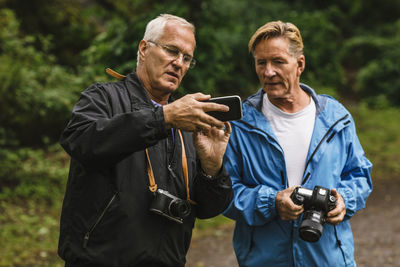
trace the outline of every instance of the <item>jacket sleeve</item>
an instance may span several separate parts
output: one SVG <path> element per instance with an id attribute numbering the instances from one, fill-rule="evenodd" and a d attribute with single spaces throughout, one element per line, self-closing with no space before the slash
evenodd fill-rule
<path id="1" fill-rule="evenodd" d="M 356 134 L 356 131 L 353 119 L 352 122 L 347 133 L 348 144 L 347 145 L 347 158 L 345 166 L 341 175 L 341 180 L 337 190 L 343 198 L 346 206 L 346 213 L 345 218 L 349 219 L 358 211 L 364 208 L 368 197 L 372 190 L 372 183 L 370 173 L 371 173 L 372 165 L 370 161 L 366 157 L 363 149 Z"/>
<path id="2" fill-rule="evenodd" d="M 211 179 L 202 174 L 199 160 L 197 166 L 197 175 L 195 179 L 194 184 L 196 198 L 195 200 L 197 204 L 196 207 L 196 216 L 201 219 L 211 218 L 220 214 L 227 208 L 232 199 L 233 195 L 232 184 L 228 173 L 223 166 L 221 170 L 217 177 Z"/>
<path id="3" fill-rule="evenodd" d="M 254 156 L 252 155 L 242 155 L 238 149 L 239 145 L 236 139 L 235 131 L 233 131 L 224 157 L 224 164 L 230 175 L 232 181 L 234 193 L 234 197 L 227 210 L 224 211 L 224 215 L 237 221 L 242 221 L 251 226 L 257 226 L 266 224 L 277 217 L 277 213 L 275 207 L 275 198 L 278 191 L 268 186 L 260 184 L 252 185 L 246 184 L 244 181 L 244 173 L 242 163 L 245 158 Z"/>
<path id="4" fill-rule="evenodd" d="M 72 116 L 67 126 L 62 133 L 60 140 L 61 144 L 68 154 L 83 164 L 101 166 L 109 166 L 121 160 L 132 153 L 141 150 L 154 144 L 160 139 L 166 136 L 164 117 L 162 108 L 149 105 L 145 105 L 137 109 L 131 109 L 128 94 L 125 99 L 120 95 L 111 96 L 103 87 L 104 85 L 94 84 L 83 92 L 79 100 L 73 109 Z M 125 105 L 130 108 L 124 113 L 118 114 L 112 109 L 112 105 Z"/>

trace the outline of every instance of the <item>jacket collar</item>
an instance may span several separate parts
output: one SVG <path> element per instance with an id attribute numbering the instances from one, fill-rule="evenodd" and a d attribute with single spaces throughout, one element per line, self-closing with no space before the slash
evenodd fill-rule
<path id="1" fill-rule="evenodd" d="M 301 83 L 300 82 L 300 86 L 302 90 L 303 90 L 312 97 L 316 105 L 316 109 L 317 115 L 322 112 L 326 103 L 326 99 L 318 97 L 318 96 L 312 88 L 305 84 Z M 264 91 L 263 91 L 262 87 L 257 93 L 249 97 L 244 103 L 247 103 L 254 107 L 260 112 L 261 112 L 262 108 Z"/>
<path id="2" fill-rule="evenodd" d="M 148 94 L 148 93 L 143 84 L 137 75 L 136 72 L 131 72 L 133 73 L 128 74 L 124 80 L 126 86 L 130 95 L 132 104 L 135 103 L 142 103 L 154 105 L 151 99 Z M 172 94 L 169 98 L 168 103 L 170 103 L 174 101 L 175 100 Z"/>
<path id="3" fill-rule="evenodd" d="M 313 89 L 309 86 L 301 83 L 300 85 L 301 89 L 308 93 L 313 99 L 316 105 L 316 120 L 321 123 L 327 127 L 335 122 L 342 117 L 348 114 L 347 110 L 340 104 L 337 101 L 330 97 L 325 95 L 317 95 Z M 272 129 L 269 123 L 265 117 L 262 113 L 263 96 L 265 92 L 260 88 L 257 93 L 251 96 L 243 102 L 243 115 L 242 121 L 244 122 L 269 133 L 272 133 Z M 329 112 L 326 110 L 332 111 L 332 107 L 336 112 Z"/>
<path id="4" fill-rule="evenodd" d="M 138 77 L 136 73 L 137 72 L 133 72 L 129 74 L 128 74 L 126 78 L 123 82 L 124 82 L 130 96 L 132 104 L 142 103 L 149 104 L 153 105 L 149 96 L 143 84 Z"/>

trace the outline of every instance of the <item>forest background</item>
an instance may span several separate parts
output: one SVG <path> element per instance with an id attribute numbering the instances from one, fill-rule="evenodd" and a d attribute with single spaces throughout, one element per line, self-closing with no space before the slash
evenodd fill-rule
<path id="1" fill-rule="evenodd" d="M 126 75 L 136 67 L 136 52 L 147 22 L 163 12 L 181 16 L 194 23 L 197 29 L 196 68 L 189 71 L 176 95 L 200 91 L 215 96 L 238 94 L 244 99 L 259 88 L 252 57 L 247 50 L 248 40 L 257 28 L 271 20 L 289 21 L 298 26 L 302 33 L 305 46 L 306 68 L 301 80 L 322 93 L 330 94 L 344 103 L 354 116 L 359 136 L 367 155 L 374 164 L 373 180 L 400 179 L 400 0 L 382 0 L 377 4 L 374 0 L 332 1 L 306 0 L 257 1 L 243 0 L 68 0 L 30 0 L 0 0 L 0 266 L 63 266 L 57 255 L 57 248 L 60 211 L 68 174 L 69 158 L 58 144 L 58 139 L 70 116 L 72 108 L 82 91 L 94 82 L 115 80 L 105 74 L 105 68 L 110 67 Z M 227 221 L 220 216 L 215 219 L 199 221 L 195 227 L 200 230 Z"/>

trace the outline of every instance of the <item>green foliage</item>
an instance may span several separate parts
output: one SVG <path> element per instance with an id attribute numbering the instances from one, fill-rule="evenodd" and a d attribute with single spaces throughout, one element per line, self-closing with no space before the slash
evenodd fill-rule
<path id="1" fill-rule="evenodd" d="M 222 225 L 224 225 L 230 222 L 232 222 L 232 220 L 228 218 L 223 216 L 224 215 L 220 215 L 213 218 L 207 219 L 201 219 L 196 220 L 196 229 L 200 231 L 212 228 L 216 228 Z"/>
<path id="2" fill-rule="evenodd" d="M 0 9 L 0 53 L 0 80 L 4 82 L 0 83 L 0 100 L 2 104 L 0 108 L 0 145 L 40 144 L 48 140 L 57 140 L 61 127 L 65 124 L 73 104 L 76 100 L 76 88 L 80 87 L 81 80 L 59 65 L 54 64 L 54 57 L 43 51 L 38 51 L 32 44 L 36 41 L 40 41 L 46 46 L 50 46 L 48 39 L 39 39 L 33 36 L 21 36 L 19 29 L 19 24 L 13 12 L 7 9 Z"/>
<path id="3" fill-rule="evenodd" d="M 193 234 L 193 238 L 199 238 L 205 235 L 213 234 L 214 235 L 219 235 L 222 228 L 233 225 L 234 221 L 222 215 L 218 215 L 218 216 L 208 219 L 197 219 L 195 225 L 194 231 Z"/>
<path id="4" fill-rule="evenodd" d="M 45 205 L 39 204 L 33 201 L 28 201 L 23 204 L 16 204 L 10 203 L 0 200 L 0 266 L 6 267 L 9 266 L 42 266 L 61 267 L 65 265 L 57 255 L 57 243 L 59 228 L 59 216 L 60 204 L 56 207 L 49 207 Z M 58 199 L 59 203 L 61 203 L 61 199 Z"/>
<path id="5" fill-rule="evenodd" d="M 353 115 L 356 123 L 358 135 L 361 143 L 362 144 L 367 156 L 373 164 L 373 180 L 386 179 L 390 179 L 400 176 L 400 134 L 400 108 L 370 109 L 365 103 L 355 108 L 351 109 Z"/>
<path id="6" fill-rule="evenodd" d="M 0 266 L 62 266 L 61 261 L 57 256 L 57 243 L 59 228 L 59 220 L 61 205 L 67 177 L 69 159 L 59 146 L 52 146 L 45 149 L 30 149 L 26 148 L 15 150 L 0 149 Z"/>
<path id="7" fill-rule="evenodd" d="M 335 7 L 325 10 L 315 10 L 301 13 L 299 12 L 293 12 L 290 19 L 300 30 L 302 34 L 304 46 L 305 46 L 304 50 L 306 61 L 306 67 L 301 79 L 308 84 L 314 84 L 317 88 L 320 85 L 324 87 L 339 88 L 344 84 L 344 71 L 341 65 L 337 54 L 343 38 L 340 28 L 336 26 L 335 21 L 340 15 Z"/>
<path id="8" fill-rule="evenodd" d="M 20 0 L 4 0 L 3 4 L 0 3 L 0 6 L 14 10 L 21 24 L 20 31 L 26 35 L 42 36 L 51 40 L 52 45 L 48 49 L 48 53 L 57 54 L 56 62 L 60 64 L 75 67 L 80 63 L 80 52 L 89 46 L 91 40 L 99 30 L 99 26 L 96 20 L 98 10 L 89 3 L 82 5 L 82 1 L 78 0 L 68 0 L 70 1 L 56 0 L 49 1 L 43 0 L 34 0 L 30 1 Z M 44 45 L 40 42 L 36 41 L 34 44 L 35 48 L 41 50 Z"/>
<path id="9" fill-rule="evenodd" d="M 68 172 L 65 167 L 69 159 L 58 144 L 44 149 L 39 149 L 23 148 L 14 150 L 4 149 L 0 150 L 0 201 L 3 201 L 15 198 L 21 200 L 27 200 L 44 201 L 51 204 L 54 197 L 59 198 L 64 195 L 65 177 L 67 177 Z"/>
<path id="10" fill-rule="evenodd" d="M 378 106 L 376 105 L 382 102 L 376 99 L 384 99 L 389 104 L 397 106 L 400 106 L 400 49 L 399 45 L 400 39 L 400 20 L 398 20 L 390 39 L 385 39 L 381 40 L 379 48 L 378 56 L 370 60 L 365 66 L 361 68 L 357 77 L 357 85 L 360 92 L 366 100 L 371 106 Z"/>

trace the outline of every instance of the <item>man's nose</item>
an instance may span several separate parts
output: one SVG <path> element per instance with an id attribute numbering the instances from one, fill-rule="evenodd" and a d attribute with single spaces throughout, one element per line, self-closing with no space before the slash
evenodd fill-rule
<path id="1" fill-rule="evenodd" d="M 180 54 L 174 59 L 173 64 L 177 66 L 183 67 L 184 64 L 183 59 L 184 55 L 182 53 L 178 53 Z"/>
<path id="2" fill-rule="evenodd" d="M 267 77 L 272 77 L 276 75 L 276 73 L 272 65 L 271 64 L 267 64 L 265 68 L 264 75 Z"/>

